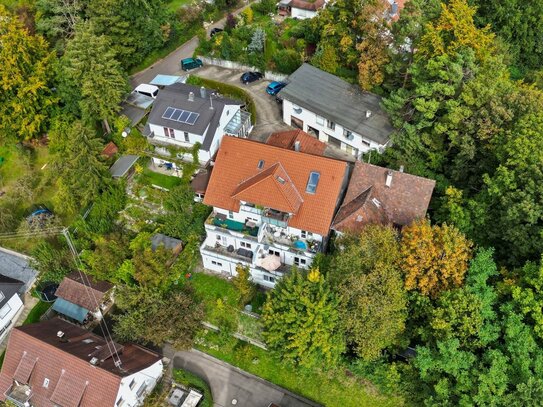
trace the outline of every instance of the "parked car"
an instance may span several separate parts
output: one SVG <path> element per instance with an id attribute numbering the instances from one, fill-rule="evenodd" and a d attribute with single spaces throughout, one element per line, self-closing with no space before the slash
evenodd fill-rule
<path id="1" fill-rule="evenodd" d="M 139 84 L 134 90 L 135 92 L 152 98 L 155 99 L 158 93 L 159 89 L 157 86 L 146 84 Z"/>
<path id="2" fill-rule="evenodd" d="M 277 93 L 287 85 L 286 83 L 282 82 L 273 81 L 267 86 L 266 91 L 268 94 L 273 96 L 277 95 Z"/>
<path id="3" fill-rule="evenodd" d="M 210 37 L 212 37 L 217 34 L 224 31 L 222 28 L 213 28 L 210 32 Z"/>
<path id="4" fill-rule="evenodd" d="M 242 83 L 246 84 L 262 79 L 263 75 L 261 73 L 257 72 L 246 72 L 244 73 L 243 73 L 240 79 Z"/>
<path id="5" fill-rule="evenodd" d="M 182 60 L 181 61 L 181 68 L 185 71 L 201 67 L 203 66 L 203 62 L 199 59 L 195 58 L 186 58 Z"/>

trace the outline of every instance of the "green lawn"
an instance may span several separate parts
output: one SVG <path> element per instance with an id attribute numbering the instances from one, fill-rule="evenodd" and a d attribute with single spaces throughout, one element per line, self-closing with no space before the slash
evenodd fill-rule
<path id="1" fill-rule="evenodd" d="M 192 277 L 190 281 L 196 292 L 199 297 L 202 298 L 206 306 L 206 313 L 210 313 L 214 308 L 218 299 L 222 299 L 225 305 L 238 308 L 238 295 L 233 285 L 229 282 L 219 277 L 199 272 L 197 273 L 193 273 Z"/>
<path id="2" fill-rule="evenodd" d="M 192 0 L 172 0 L 168 3 L 167 7 L 169 10 L 174 12 L 178 10 L 180 7 L 185 5 L 191 3 Z"/>
<path id="3" fill-rule="evenodd" d="M 173 375 L 174 381 L 180 384 L 199 390 L 203 392 L 204 396 L 198 407 L 212 407 L 213 405 L 212 395 L 209 387 L 207 383 L 202 379 L 197 376 L 190 373 L 186 371 L 179 369 L 173 370 Z"/>
<path id="4" fill-rule="evenodd" d="M 41 301 L 39 301 L 30 312 L 27 317 L 23 323 L 23 325 L 39 322 L 41 316 L 51 307 L 52 303 L 48 303 Z"/>
<path id="5" fill-rule="evenodd" d="M 143 184 L 148 185 L 154 184 L 167 189 L 171 189 L 181 184 L 182 183 L 182 179 L 178 177 L 166 175 L 154 172 L 147 168 L 144 170 L 140 180 Z"/>

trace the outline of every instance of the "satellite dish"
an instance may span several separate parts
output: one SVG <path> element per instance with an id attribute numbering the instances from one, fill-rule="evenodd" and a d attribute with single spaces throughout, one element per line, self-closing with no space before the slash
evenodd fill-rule
<path id="1" fill-rule="evenodd" d="M 125 138 L 128 136 L 128 133 L 125 131 L 122 132 L 122 137 Z"/>

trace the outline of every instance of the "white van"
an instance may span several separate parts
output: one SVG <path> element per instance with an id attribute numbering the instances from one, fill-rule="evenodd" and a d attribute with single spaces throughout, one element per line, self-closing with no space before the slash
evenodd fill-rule
<path id="1" fill-rule="evenodd" d="M 143 95 L 148 96 L 154 99 L 156 98 L 158 93 L 159 89 L 157 86 L 146 84 L 140 84 L 133 90 L 136 92 Z"/>

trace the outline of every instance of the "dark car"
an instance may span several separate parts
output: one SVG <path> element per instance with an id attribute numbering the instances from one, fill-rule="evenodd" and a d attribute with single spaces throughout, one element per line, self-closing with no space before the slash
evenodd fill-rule
<path id="1" fill-rule="evenodd" d="M 181 61 L 181 68 L 185 71 L 201 67 L 203 66 L 203 62 L 199 59 L 195 58 L 186 58 L 182 60 Z"/>
<path id="2" fill-rule="evenodd" d="M 268 94 L 273 96 L 277 95 L 277 93 L 287 85 L 286 83 L 282 82 L 273 81 L 267 86 L 266 91 Z"/>
<path id="3" fill-rule="evenodd" d="M 262 79 L 263 75 L 261 73 L 257 72 L 245 72 L 241 77 L 240 79 L 242 83 L 246 84 Z"/>
<path id="4" fill-rule="evenodd" d="M 213 28 L 210 32 L 210 37 L 212 37 L 217 34 L 224 31 L 222 28 Z"/>

